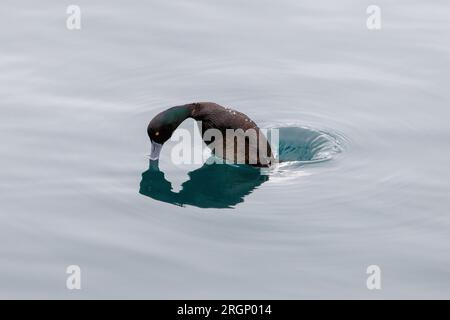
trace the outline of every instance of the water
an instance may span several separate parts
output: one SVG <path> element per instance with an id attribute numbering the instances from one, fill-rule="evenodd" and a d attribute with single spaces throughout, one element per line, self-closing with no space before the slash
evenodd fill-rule
<path id="1" fill-rule="evenodd" d="M 369 32 L 366 27 L 366 9 L 369 3 L 354 0 L 334 1 L 239 1 L 75 1 L 82 9 L 82 30 L 68 31 L 65 25 L 67 4 L 50 1 L 2 1 L 0 13 L 0 142 L 0 298 L 450 298 L 449 137 L 450 6 L 447 1 L 377 1 L 382 10 L 382 30 Z M 220 168 L 171 164 L 169 146 L 164 147 L 158 168 L 149 171 L 147 125 L 152 116 L 168 107 L 194 101 L 214 101 L 246 113 L 262 127 L 286 127 L 298 131 L 284 144 L 285 156 L 303 158 L 303 162 L 286 162 L 265 175 L 237 167 Z M 66 290 L 66 267 L 73 264 L 82 267 L 82 291 Z M 369 291 L 366 287 L 366 267 L 375 264 L 382 269 L 382 291 Z"/>

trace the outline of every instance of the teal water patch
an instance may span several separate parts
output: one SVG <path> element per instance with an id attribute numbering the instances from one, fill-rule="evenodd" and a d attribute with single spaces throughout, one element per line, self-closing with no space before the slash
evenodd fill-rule
<path id="1" fill-rule="evenodd" d="M 296 162 L 303 164 L 313 163 L 330 160 L 337 154 L 342 151 L 342 143 L 337 135 L 323 131 L 305 127 L 282 127 L 274 129 L 278 129 L 279 135 L 279 143 L 277 159 L 281 162 Z"/>

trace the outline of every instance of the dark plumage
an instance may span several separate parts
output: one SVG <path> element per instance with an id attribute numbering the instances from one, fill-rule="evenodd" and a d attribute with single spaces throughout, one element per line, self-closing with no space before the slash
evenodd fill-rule
<path id="1" fill-rule="evenodd" d="M 213 150 L 217 156 L 235 163 L 244 163 L 259 167 L 264 167 L 269 166 L 273 160 L 271 149 L 269 144 L 257 125 L 249 117 L 242 113 L 229 108 L 223 107 L 215 103 L 209 102 L 200 102 L 170 108 L 156 115 L 151 121 L 148 127 L 148 134 L 152 143 L 152 153 L 151 158 L 157 159 L 163 143 L 169 140 L 176 128 L 187 118 L 192 118 L 199 122 L 203 139 L 209 147 L 215 146 Z M 206 136 L 208 129 L 214 129 L 220 131 L 223 137 L 223 148 L 218 148 L 220 141 L 216 142 L 214 138 Z M 245 141 L 245 146 L 238 143 L 239 138 Z M 234 132 L 235 136 L 230 136 L 230 132 Z"/>

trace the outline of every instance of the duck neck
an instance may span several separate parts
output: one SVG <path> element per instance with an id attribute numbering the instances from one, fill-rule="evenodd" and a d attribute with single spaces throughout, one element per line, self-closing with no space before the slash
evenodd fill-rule
<path id="1" fill-rule="evenodd" d="M 167 109 L 164 113 L 164 121 L 174 130 L 185 120 L 188 118 L 192 117 L 192 108 L 188 105 L 183 105 L 181 106 L 177 106 Z"/>

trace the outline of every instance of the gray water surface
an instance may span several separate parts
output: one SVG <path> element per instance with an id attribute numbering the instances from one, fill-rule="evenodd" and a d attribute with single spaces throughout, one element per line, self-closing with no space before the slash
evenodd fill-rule
<path id="1" fill-rule="evenodd" d="M 366 9 L 373 1 L 304 1 L 286 0 L 276 1 L 135 1 L 77 0 L 72 2 L 3 0 L 0 6 L 0 298 L 429 298 L 450 298 L 450 123 L 450 4 L 446 1 L 376 1 L 382 12 L 382 30 L 368 30 Z M 277 169 L 263 181 L 233 184 L 248 189 L 223 208 L 201 208 L 195 194 L 209 195 L 199 185 L 206 174 L 216 196 L 221 185 L 231 189 L 219 171 L 188 175 L 203 166 L 173 165 L 168 148 L 163 150 L 159 166 L 175 192 L 184 192 L 184 206 L 151 198 L 141 192 L 142 174 L 148 170 L 149 141 L 145 129 L 152 116 L 168 107 L 195 101 L 214 101 L 246 113 L 262 127 L 284 126 L 313 128 L 339 137 L 343 150 L 327 161 Z M 66 27 L 66 8 L 70 3 L 81 6 L 83 29 L 70 31 Z M 366 267 L 377 264 L 382 270 L 382 290 L 371 291 L 366 288 Z M 66 288 L 66 267 L 79 264 L 82 271 L 82 289 L 71 291 Z"/>

